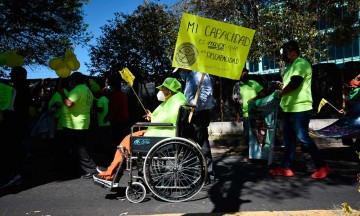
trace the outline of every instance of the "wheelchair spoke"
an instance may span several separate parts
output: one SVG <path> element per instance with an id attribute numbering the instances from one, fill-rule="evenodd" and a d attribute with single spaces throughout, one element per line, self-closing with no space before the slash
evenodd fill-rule
<path id="1" fill-rule="evenodd" d="M 145 160 L 144 166 L 145 172 L 145 180 L 148 185 L 150 190 L 157 196 L 165 201 L 178 202 L 189 199 L 198 193 L 204 184 L 205 180 L 206 163 L 201 151 L 200 148 L 185 139 L 181 138 L 179 139 L 169 138 L 166 142 L 155 145 L 149 152 Z"/>

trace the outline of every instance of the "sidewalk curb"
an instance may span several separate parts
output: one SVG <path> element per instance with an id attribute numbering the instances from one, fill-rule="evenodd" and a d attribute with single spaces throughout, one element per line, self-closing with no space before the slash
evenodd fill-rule
<path id="1" fill-rule="evenodd" d="M 181 216 L 185 215 L 190 216 L 199 216 L 203 215 L 216 216 L 265 216 L 332 216 L 347 215 L 340 209 L 338 210 L 312 210 L 290 211 L 256 211 L 248 212 L 250 211 L 245 212 L 225 213 L 192 213 L 180 214 L 182 213 L 176 214 L 156 214 L 156 216 Z M 359 215 L 360 211 L 353 210 L 352 214 L 348 216 L 355 215 Z M 148 215 L 142 215 L 145 216 L 150 216 Z"/>

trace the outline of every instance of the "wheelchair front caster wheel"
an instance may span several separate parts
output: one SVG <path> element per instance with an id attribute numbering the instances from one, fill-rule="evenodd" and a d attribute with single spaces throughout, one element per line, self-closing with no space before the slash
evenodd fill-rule
<path id="1" fill-rule="evenodd" d="M 132 203 L 140 203 L 145 198 L 146 194 L 146 189 L 144 185 L 142 183 L 138 182 L 133 182 L 131 186 L 127 186 L 126 191 L 126 196 L 128 200 Z"/>

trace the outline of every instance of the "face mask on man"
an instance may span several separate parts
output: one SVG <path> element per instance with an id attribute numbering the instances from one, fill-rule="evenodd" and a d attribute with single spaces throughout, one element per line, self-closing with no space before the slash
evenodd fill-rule
<path id="1" fill-rule="evenodd" d="M 185 80 L 187 76 L 187 74 L 183 72 L 179 72 L 179 75 L 181 79 Z"/>
<path id="2" fill-rule="evenodd" d="M 160 101 L 165 101 L 165 96 L 163 92 L 164 91 L 159 91 L 157 94 L 157 99 Z"/>

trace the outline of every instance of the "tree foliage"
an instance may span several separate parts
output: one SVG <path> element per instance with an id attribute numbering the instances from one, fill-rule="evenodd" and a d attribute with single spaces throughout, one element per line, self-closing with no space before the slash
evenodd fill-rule
<path id="1" fill-rule="evenodd" d="M 354 39 L 359 36 L 359 16 L 358 16 L 360 0 L 285 0 L 211 0 L 187 0 L 178 2 L 174 7 L 179 12 L 183 11 L 249 28 L 256 30 L 256 32 L 248 58 L 249 61 L 255 62 L 264 56 L 275 59 L 274 52 L 285 42 L 293 39 L 298 41 L 302 50 L 302 55 L 314 63 L 318 62 L 321 59 L 331 58 L 328 54 L 328 50 L 333 47 L 338 46 L 350 45 Z"/>
<path id="2" fill-rule="evenodd" d="M 87 25 L 83 21 L 83 6 L 89 0 L 0 0 L 0 52 L 7 52 L 17 50 L 17 53 L 25 57 L 25 65 L 47 65 L 49 60 L 53 57 L 63 56 L 66 48 L 70 49 L 75 45 L 84 45 L 91 39 L 91 35 L 86 32 Z"/>
<path id="3" fill-rule="evenodd" d="M 102 35 L 97 40 L 97 44 L 91 47 L 90 57 L 91 56 L 90 75 L 101 75 L 107 72 L 115 73 L 127 66 L 135 76 L 138 81 L 144 79 L 149 80 L 159 76 L 164 76 L 170 73 L 172 57 L 177 35 L 176 25 L 177 21 L 176 16 L 170 11 L 168 11 L 166 6 L 157 4 L 153 2 L 149 2 L 139 6 L 132 14 L 128 15 L 121 13 L 116 13 L 114 19 L 110 20 L 108 24 L 102 27 Z"/>

